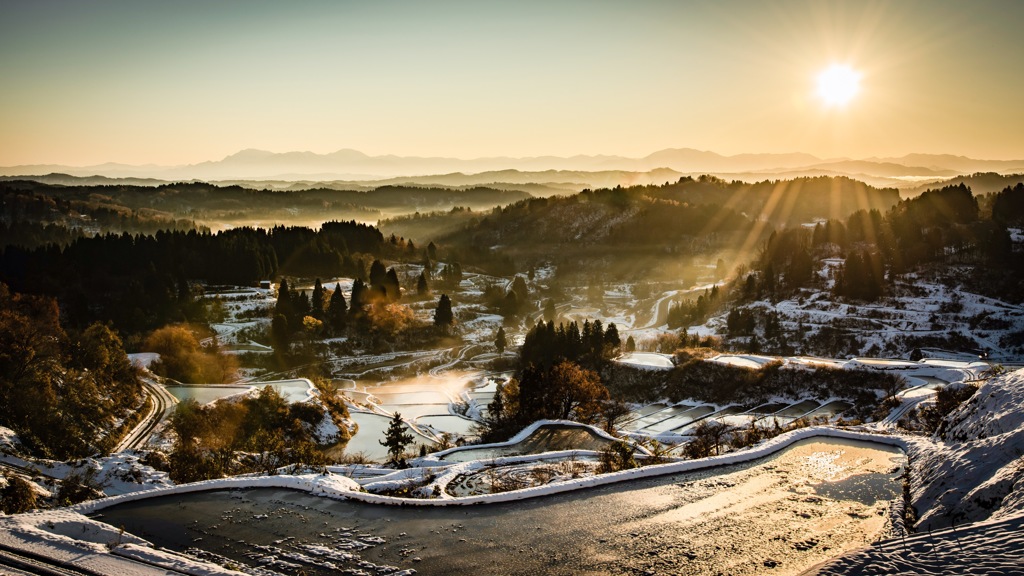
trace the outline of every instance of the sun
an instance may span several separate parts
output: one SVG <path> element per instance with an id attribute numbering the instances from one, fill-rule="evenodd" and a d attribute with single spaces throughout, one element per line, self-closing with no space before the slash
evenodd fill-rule
<path id="1" fill-rule="evenodd" d="M 827 106 L 845 107 L 859 92 L 861 75 L 849 66 L 840 64 L 833 64 L 821 72 L 817 78 L 817 94 Z"/>

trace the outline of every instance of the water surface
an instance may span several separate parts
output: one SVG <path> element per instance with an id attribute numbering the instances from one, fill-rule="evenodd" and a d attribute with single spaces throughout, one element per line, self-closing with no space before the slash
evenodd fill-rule
<path id="1" fill-rule="evenodd" d="M 266 489 L 219 491 L 165 497 L 121 505 L 104 511 L 104 521 L 174 550 L 196 549 L 242 564 L 286 574 L 384 573 L 415 568 L 418 574 L 798 574 L 817 563 L 872 542 L 884 530 L 887 501 L 898 494 L 897 472 L 905 459 L 897 449 L 853 441 L 826 439 L 803 441 L 778 454 L 756 462 L 685 474 L 676 474 L 513 503 L 443 508 L 389 507 L 326 499 L 295 491 Z"/>

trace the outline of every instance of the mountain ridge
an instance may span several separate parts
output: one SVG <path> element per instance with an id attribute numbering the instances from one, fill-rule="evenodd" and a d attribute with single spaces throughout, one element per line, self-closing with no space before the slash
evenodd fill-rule
<path id="1" fill-rule="evenodd" d="M 221 159 L 176 166 L 134 165 L 113 162 L 79 167 L 56 164 L 41 164 L 0 167 L 0 176 L 19 176 L 58 173 L 74 176 L 104 176 L 110 178 L 149 178 L 175 181 L 188 180 L 275 179 L 287 180 L 326 179 L 361 181 L 401 177 L 424 177 L 458 173 L 467 175 L 508 170 L 527 172 L 563 171 L 573 172 L 601 172 L 606 171 L 647 172 L 665 168 L 684 174 L 748 174 L 823 170 L 852 176 L 863 175 L 892 178 L 922 179 L 929 178 L 938 179 L 981 172 L 1011 173 L 1024 171 L 1024 160 L 988 160 L 948 154 L 909 154 L 899 157 L 857 159 L 841 158 L 825 159 L 801 152 L 779 153 L 745 153 L 729 155 L 691 148 L 666 148 L 638 158 L 613 155 L 536 156 L 522 157 L 496 156 L 465 159 L 437 156 L 370 155 L 355 149 L 345 148 L 324 154 L 308 151 L 275 152 L 248 147 Z"/>

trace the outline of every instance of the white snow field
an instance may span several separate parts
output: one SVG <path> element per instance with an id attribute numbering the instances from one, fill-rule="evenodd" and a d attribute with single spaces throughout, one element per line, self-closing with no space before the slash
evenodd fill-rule
<path id="1" fill-rule="evenodd" d="M 617 362 L 636 367 L 648 369 L 670 369 L 674 367 L 671 355 L 665 354 L 637 352 L 624 354 L 614 360 Z"/>

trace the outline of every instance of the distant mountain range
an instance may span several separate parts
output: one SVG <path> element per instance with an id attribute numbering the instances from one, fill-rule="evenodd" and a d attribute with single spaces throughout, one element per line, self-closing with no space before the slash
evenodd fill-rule
<path id="1" fill-rule="evenodd" d="M 131 179 L 133 184 L 148 179 L 163 181 L 228 181 L 251 180 L 290 182 L 344 182 L 352 184 L 412 183 L 453 186 L 477 185 L 506 182 L 520 184 L 564 184 L 563 189 L 619 183 L 659 183 L 685 175 L 708 173 L 738 179 L 749 180 L 821 175 L 845 175 L 864 180 L 873 185 L 909 188 L 962 175 L 984 172 L 1001 174 L 1024 173 L 1024 160 L 982 160 L 950 155 L 910 154 L 899 158 L 825 159 L 802 153 L 778 154 L 742 154 L 731 156 L 686 148 L 660 150 L 642 158 L 603 155 L 562 157 L 548 156 L 518 158 L 500 157 L 469 159 L 434 157 L 371 156 L 355 150 L 346 149 L 331 153 L 293 152 L 277 153 L 249 148 L 220 160 L 180 166 L 132 165 L 111 163 L 82 167 L 55 165 L 26 165 L 0 168 L 1 176 L 36 176 L 56 173 L 79 177 L 92 176 Z"/>

